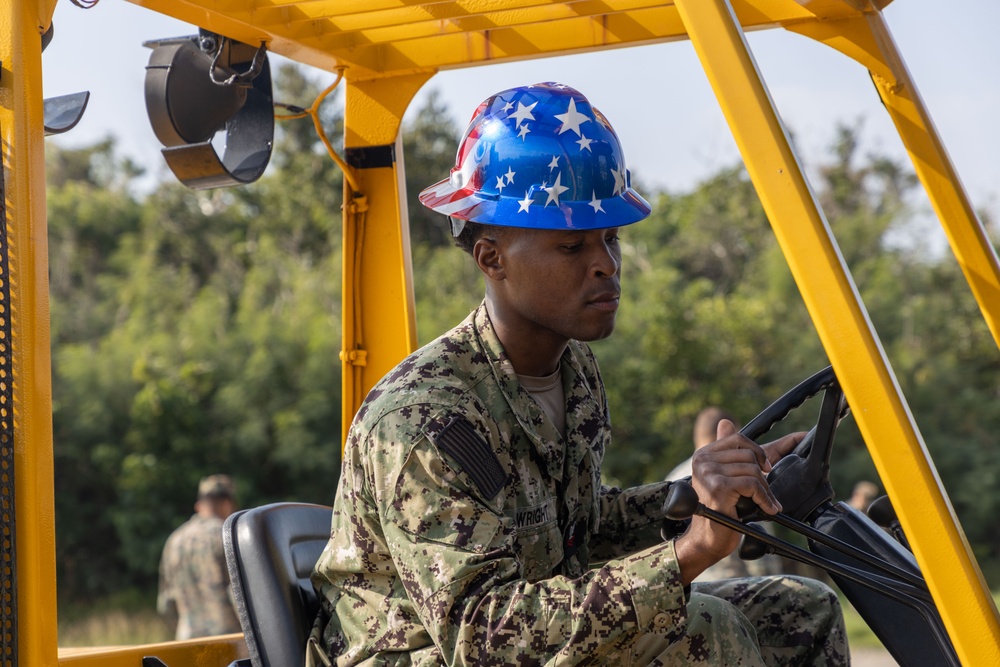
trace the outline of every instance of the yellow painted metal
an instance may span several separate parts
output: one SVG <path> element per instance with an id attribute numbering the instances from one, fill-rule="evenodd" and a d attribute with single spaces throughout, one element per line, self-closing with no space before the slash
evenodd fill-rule
<path id="1" fill-rule="evenodd" d="M 268 42 L 269 50 L 325 70 L 347 67 L 346 148 L 395 145 L 398 163 L 356 171 L 359 193 L 347 192 L 344 220 L 344 430 L 370 387 L 417 343 L 399 127 L 404 110 L 420 86 L 438 69 L 683 39 L 691 34 L 824 345 L 842 381 L 874 461 L 900 515 L 964 665 L 1000 664 L 997 614 L 883 352 L 743 40 L 742 30 L 784 27 L 829 44 L 870 68 L 995 337 L 1000 341 L 1000 269 L 878 11 L 888 0 L 661 0 L 307 0 L 131 0 L 153 10 L 248 43 Z M 14 332 L 19 650 L 23 665 L 135 665 L 143 655 L 159 655 L 168 664 L 222 665 L 245 654 L 237 637 L 60 655 L 56 654 L 54 536 L 46 249 L 39 30 L 48 26 L 56 0 L 0 2 L 0 112 L 16 315 Z"/>
<path id="2" fill-rule="evenodd" d="M 50 26 L 57 2 L 57 0 L 34 0 L 35 8 L 33 15 L 37 18 L 38 24 L 36 27 L 39 33 L 45 32 Z"/>
<path id="3" fill-rule="evenodd" d="M 412 98 L 430 76 L 426 74 L 348 83 L 345 99 L 345 151 L 372 146 L 393 146 L 397 160 L 392 166 L 359 169 L 354 172 L 361 192 L 351 192 L 349 185 L 345 185 L 345 207 L 343 220 L 342 361 L 342 434 L 345 440 L 350 421 L 370 388 L 417 345 L 408 218 L 400 130 L 403 115 Z"/>
<path id="4" fill-rule="evenodd" d="M 675 0 L 693 44 L 714 89 L 816 328 L 840 380 L 883 482 L 900 517 L 960 658 L 965 665 L 1000 665 L 1000 624 L 980 573 L 907 406 L 830 231 L 798 163 L 736 19 L 726 0 Z"/>
<path id="5" fill-rule="evenodd" d="M 797 31 L 846 53 L 869 69 L 880 96 L 901 137 L 947 236 L 951 247 L 996 341 L 1000 344 L 1000 262 L 983 226 L 975 214 L 957 174 L 881 14 L 874 12 L 840 26 L 803 26 Z M 927 558 L 941 564 L 938 569 L 950 575 L 934 579 L 938 589 L 935 598 L 949 598 L 949 632 L 957 645 L 959 634 L 964 645 L 991 647 L 992 662 L 965 662 L 969 664 L 1000 664 L 997 646 L 1000 641 L 1000 617 L 974 560 L 959 559 L 950 567 L 945 565 L 956 554 L 969 553 L 964 536 L 959 532 L 942 534 L 921 546 L 935 552 Z M 935 525 L 911 526 L 908 521 L 923 524 L 934 523 L 928 519 L 943 509 L 917 490 L 908 488 L 906 478 L 899 478 L 900 489 L 888 487 L 896 505 L 908 515 L 908 520 L 900 513 L 908 534 L 919 531 L 933 536 Z M 878 468 L 894 466 L 900 453 L 887 448 L 879 448 L 871 452 Z M 979 585 L 983 593 L 959 599 L 954 588 L 966 582 Z M 966 622 L 969 617 L 986 620 L 984 624 Z"/>
<path id="6" fill-rule="evenodd" d="M 909 154 L 915 170 L 924 187 L 995 340 L 1000 346 L 1000 261 L 981 222 L 976 215 L 957 173 L 934 126 L 930 115 L 902 58 L 882 15 L 875 11 L 863 16 L 831 24 L 807 24 L 790 29 L 827 44 L 848 55 L 869 69 L 878 92 Z"/>
<path id="7" fill-rule="evenodd" d="M 59 667 L 137 667 L 142 664 L 143 657 L 154 656 L 170 667 L 223 667 L 235 660 L 248 657 L 248 651 L 242 634 L 233 634 L 192 640 L 126 647 L 118 647 L 86 649 L 63 649 L 59 651 L 58 662 Z M 37 664 L 30 660 L 22 663 L 28 665 Z"/>
<path id="8" fill-rule="evenodd" d="M 0 278 L 10 282 L 11 301 L 5 317 L 11 317 L 13 366 L 14 471 L 17 643 L 19 664 L 47 666 L 56 664 L 56 620 L 53 467 L 51 416 L 47 253 L 40 29 L 51 21 L 51 3 L 14 2 L 0 4 L 0 58 L 4 66 L 0 82 L 0 123 L 6 198 L 9 274 Z M 0 603 L 9 604 L 5 596 Z"/>
<path id="9" fill-rule="evenodd" d="M 350 67 L 349 79 L 357 80 L 436 71 L 440 69 L 682 39 L 687 36 L 673 3 L 668 0 L 461 0 L 312 0 L 305 2 L 261 0 L 251 3 L 235 0 L 131 0 L 137 4 L 250 44 L 267 40 L 270 50 L 307 64 L 331 71 L 339 66 Z M 861 14 L 860 3 L 853 0 L 736 0 L 733 4 L 742 23 L 749 29 L 792 25 L 803 22 L 828 21 Z"/>

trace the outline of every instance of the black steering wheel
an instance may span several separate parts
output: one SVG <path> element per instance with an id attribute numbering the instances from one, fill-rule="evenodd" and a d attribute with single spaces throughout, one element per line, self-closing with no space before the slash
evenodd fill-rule
<path id="1" fill-rule="evenodd" d="M 812 512 L 825 503 L 833 500 L 834 492 L 829 480 L 830 459 L 834 439 L 839 422 L 849 411 L 841 388 L 831 367 L 827 367 L 800 383 L 773 403 L 747 424 L 740 433 L 755 442 L 791 412 L 819 393 L 824 392 L 821 409 L 816 424 L 793 450 L 776 464 L 768 475 L 767 480 L 772 492 L 782 505 L 785 514 L 800 521 L 805 520 Z M 737 506 L 738 514 L 743 521 L 757 521 L 768 517 L 748 498 L 743 498 Z"/>
<path id="2" fill-rule="evenodd" d="M 816 510 L 832 501 L 834 492 L 829 480 L 830 458 L 835 434 L 840 421 L 848 412 L 843 393 L 831 367 L 827 367 L 801 382 L 770 405 L 747 424 L 739 433 L 755 442 L 809 399 L 824 391 L 822 406 L 816 424 L 790 452 L 773 466 L 767 477 L 769 487 L 782 506 L 786 516 L 798 521 L 804 521 Z M 688 520 L 699 504 L 697 496 L 687 478 L 669 489 L 664 506 L 666 521 L 663 528 L 663 536 L 680 534 L 686 530 Z M 736 507 L 740 521 L 747 523 L 772 519 L 748 497 L 742 497 Z"/>
<path id="3" fill-rule="evenodd" d="M 784 509 L 774 516 L 765 514 L 746 496 L 736 505 L 740 521 L 701 505 L 692 486 L 685 479 L 670 486 L 664 506 L 666 518 L 663 537 L 680 534 L 693 514 L 700 514 L 745 536 L 738 553 L 749 560 L 770 552 L 826 570 L 900 665 L 937 665 L 959 667 L 960 663 L 918 565 L 903 540 L 893 539 L 869 517 L 842 502 L 833 504 L 834 493 L 829 478 L 832 445 L 839 422 L 848 412 L 845 397 L 830 366 L 798 384 L 749 422 L 740 432 L 754 442 L 804 402 L 824 392 L 817 422 L 798 445 L 775 465 L 767 476 L 769 487 Z M 807 538 L 809 550 L 805 550 L 751 525 L 757 520 L 771 520 Z"/>

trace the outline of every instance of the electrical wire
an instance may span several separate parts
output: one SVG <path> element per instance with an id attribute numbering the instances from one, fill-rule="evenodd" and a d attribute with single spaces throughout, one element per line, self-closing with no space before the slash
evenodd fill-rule
<path id="1" fill-rule="evenodd" d="M 355 399 L 362 394 L 362 373 L 358 367 L 367 365 L 367 355 L 363 345 L 364 340 L 361 289 L 362 262 L 367 212 L 368 208 L 367 198 L 361 191 L 354 171 L 336 152 L 326 134 L 319 117 L 319 109 L 323 101 L 342 81 L 345 68 L 337 68 L 337 77 L 334 82 L 320 93 L 308 109 L 289 104 L 275 103 L 275 107 L 282 107 L 291 113 L 274 115 L 277 120 L 292 120 L 311 117 L 317 133 L 329 155 L 343 172 L 349 191 L 343 206 L 347 216 L 352 222 L 345 230 L 350 229 L 353 243 L 352 268 L 352 293 L 350 317 L 353 323 L 352 331 L 353 341 L 343 340 L 344 346 L 340 353 L 340 359 L 353 367 L 353 390 Z"/>
<path id="2" fill-rule="evenodd" d="M 335 81 L 318 95 L 310 107 L 305 109 L 291 105 L 275 104 L 293 112 L 288 114 L 275 115 L 276 120 L 293 120 L 310 116 L 319 137 L 331 158 L 339 166 L 348 182 L 353 193 L 359 193 L 360 188 L 353 170 L 336 152 L 326 134 L 319 117 L 319 108 L 326 97 L 339 85 L 343 78 L 345 68 L 341 67 L 337 69 L 337 77 Z"/>

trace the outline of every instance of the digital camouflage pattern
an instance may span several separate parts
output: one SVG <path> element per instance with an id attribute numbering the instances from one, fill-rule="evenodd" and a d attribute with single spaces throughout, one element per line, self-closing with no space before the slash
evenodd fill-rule
<path id="1" fill-rule="evenodd" d="M 807 666 L 814 667 L 832 667 L 850 664 L 848 645 L 839 602 L 835 593 L 819 581 L 791 576 L 772 576 L 694 583 L 688 605 L 688 626 L 683 637 L 656 655 L 636 656 L 631 665 L 737 665 L 779 667 Z"/>
<path id="2" fill-rule="evenodd" d="M 196 514 L 172 533 L 165 544 L 160 563 L 160 581 L 157 606 L 160 613 L 169 617 L 177 616 L 176 640 L 240 632 L 241 628 L 230 594 L 229 579 L 222 538 L 223 519 L 216 517 L 204 517 Z"/>
<path id="3" fill-rule="evenodd" d="M 660 540 L 665 482 L 622 491 L 600 485 L 600 465 L 610 438 L 610 422 L 596 361 L 586 345 L 572 341 L 560 360 L 566 404 L 566 437 L 562 437 L 534 400 L 521 388 L 482 304 L 463 324 L 405 359 L 371 391 L 350 429 L 333 515 L 331 536 L 312 577 L 324 607 L 312 637 L 326 654 L 312 656 L 317 664 L 330 659 L 338 665 L 510 665 L 629 664 L 628 658 L 659 643 L 654 657 L 687 636 L 689 613 L 672 542 Z M 771 619 L 804 617 L 796 629 L 813 638 L 840 613 L 821 586 L 822 604 L 795 603 L 787 609 L 807 609 L 812 617 L 769 607 Z M 802 600 L 817 595 L 811 584 L 802 584 Z M 705 641 L 695 641 L 687 651 L 701 656 Z M 749 634 L 729 643 L 757 645 Z"/>

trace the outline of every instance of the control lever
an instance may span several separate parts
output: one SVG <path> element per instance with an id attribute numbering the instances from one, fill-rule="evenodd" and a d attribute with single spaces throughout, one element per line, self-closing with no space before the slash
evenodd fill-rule
<path id="1" fill-rule="evenodd" d="M 738 552 L 740 558 L 745 561 L 750 561 L 757 560 L 770 553 L 775 553 L 765 543 L 749 535 L 744 535 L 741 540 Z M 750 523 L 749 525 L 755 530 L 765 531 L 757 523 Z"/>
<path id="2" fill-rule="evenodd" d="M 889 531 L 903 547 L 912 552 L 906 538 L 894 509 L 888 496 L 884 495 L 872 502 L 867 511 L 867 515 L 879 526 Z"/>
<path id="3" fill-rule="evenodd" d="M 923 579 L 828 535 L 782 513 L 771 515 L 770 519 L 810 539 L 864 563 L 878 570 L 881 574 L 870 573 L 850 566 L 841 564 L 784 541 L 751 524 L 747 524 L 701 504 L 695 489 L 686 481 L 682 480 L 670 484 L 664 506 L 664 512 L 667 519 L 674 521 L 684 521 L 693 516 L 701 516 L 766 545 L 766 553 L 775 553 L 799 562 L 821 568 L 834 575 L 838 575 L 883 594 L 911 607 L 915 598 L 932 605 L 933 601 Z"/>
<path id="4" fill-rule="evenodd" d="M 691 516 L 698 513 L 700 505 L 697 494 L 688 481 L 688 477 L 670 486 L 664 507 L 666 518 L 678 524 L 686 525 Z M 744 534 L 739 549 L 740 558 L 744 560 L 757 560 L 772 552 L 767 545 L 748 534 Z M 763 514 L 750 498 L 742 497 L 740 503 L 746 501 L 750 504 L 746 512 L 739 512 L 741 517 L 747 516 L 751 514 Z M 752 530 L 764 532 L 756 524 L 748 523 Z"/>

